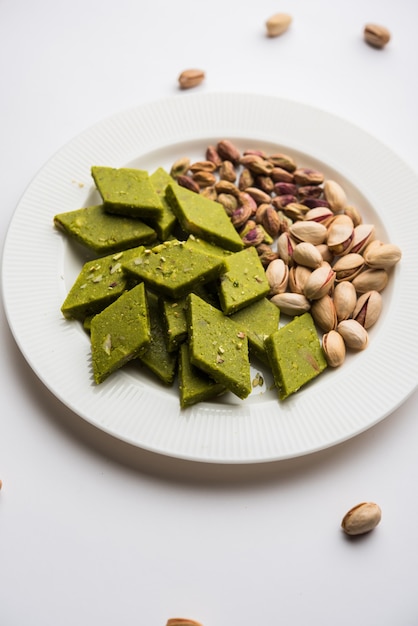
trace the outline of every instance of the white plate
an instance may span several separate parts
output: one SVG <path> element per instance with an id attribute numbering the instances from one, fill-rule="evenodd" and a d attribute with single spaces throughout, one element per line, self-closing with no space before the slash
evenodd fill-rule
<path id="1" fill-rule="evenodd" d="M 393 152 L 362 130 L 338 118 L 308 106 L 271 97 L 241 94 L 187 94 L 130 109 L 93 126 L 60 150 L 35 177 L 17 207 L 6 239 L 3 262 L 3 293 L 9 324 L 23 355 L 44 384 L 68 407 L 98 428 L 139 447 L 175 457 L 208 462 L 251 463 L 295 457 L 334 445 L 358 434 L 387 416 L 409 396 L 417 385 L 418 327 L 417 323 L 418 229 L 418 178 Z M 77 249 L 52 227 L 55 213 L 73 210 L 97 200 L 90 175 L 91 164 L 120 167 L 130 164 L 152 171 L 160 165 L 169 168 L 176 158 L 187 155 L 201 160 L 207 145 L 225 137 L 235 141 L 240 148 L 257 147 L 294 154 L 299 164 L 321 168 L 328 177 L 342 182 L 351 202 L 359 208 L 366 221 L 376 224 L 379 238 L 399 245 L 404 255 L 384 293 L 383 315 L 370 331 L 370 344 L 366 351 L 350 356 L 342 368 L 328 371 L 284 402 L 279 402 L 275 391 L 267 388 L 272 378 L 266 373 L 267 384 L 242 402 L 231 395 L 180 411 L 176 389 L 167 389 L 144 371 L 127 367 L 97 387 L 92 381 L 88 338 L 77 324 L 62 319 L 60 307 L 84 260 Z"/>

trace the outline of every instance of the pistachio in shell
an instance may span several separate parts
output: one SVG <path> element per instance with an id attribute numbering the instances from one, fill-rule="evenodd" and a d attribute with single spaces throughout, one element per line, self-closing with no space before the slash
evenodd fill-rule
<path id="1" fill-rule="evenodd" d="M 340 334 L 342 336 L 346 346 L 352 350 L 361 351 L 367 348 L 369 341 L 369 336 L 367 331 L 359 322 L 354 319 L 348 319 L 339 322 L 336 329 Z"/>
<path id="2" fill-rule="evenodd" d="M 323 262 L 320 267 L 312 271 L 305 284 L 304 289 L 304 295 L 310 300 L 318 299 L 329 293 L 333 287 L 335 280 L 335 273 L 331 267 L 327 262 Z"/>
<path id="3" fill-rule="evenodd" d="M 341 335 L 335 330 L 333 329 L 323 335 L 322 342 L 322 346 L 325 357 L 329 366 L 335 368 L 341 366 L 345 360 L 346 354 L 346 349 L 344 341 Z"/>
<path id="4" fill-rule="evenodd" d="M 333 299 L 338 321 L 341 321 L 350 318 L 353 312 L 357 302 L 357 292 L 352 282 L 348 281 L 341 281 L 335 287 L 333 293 Z"/>
<path id="5" fill-rule="evenodd" d="M 366 329 L 370 328 L 375 323 L 379 317 L 382 309 L 382 295 L 377 291 L 373 290 L 362 294 L 358 299 L 353 314 L 353 318 L 357 321 Z"/>
<path id="6" fill-rule="evenodd" d="M 365 269 L 353 279 L 352 283 L 355 288 L 357 293 L 361 294 L 371 290 L 375 290 L 381 292 L 387 286 L 389 279 L 389 275 L 385 269 Z"/>
<path id="7" fill-rule="evenodd" d="M 359 535 L 367 533 L 371 531 L 380 523 L 382 514 L 380 507 L 375 502 L 363 502 L 351 508 L 345 515 L 342 520 L 341 526 L 345 533 L 349 535 Z"/>

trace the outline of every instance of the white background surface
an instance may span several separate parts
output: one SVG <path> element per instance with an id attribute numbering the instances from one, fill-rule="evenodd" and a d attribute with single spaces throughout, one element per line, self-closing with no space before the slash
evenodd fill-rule
<path id="1" fill-rule="evenodd" d="M 0 493 L 0 624 L 5 626 L 130 625 L 164 626 L 168 618 L 180 615 L 196 619 L 206 626 L 266 624 L 345 626 L 351 623 L 408 626 L 418 623 L 417 453 L 417 391 L 394 413 L 371 430 L 335 448 L 300 459 L 252 466 L 227 466 L 196 464 L 162 457 L 123 444 L 94 429 L 63 406 L 40 383 L 18 351 L 1 310 L 1 348 Z M 354 122 L 387 144 L 418 173 L 417 83 L 416 79 L 418 6 L 413 0 L 336 3 L 331 0 L 245 3 L 236 1 L 186 2 L 92 1 L 0 0 L 0 109 L 1 235 L 3 241 L 16 204 L 34 175 L 62 145 L 92 124 L 120 110 L 178 93 L 177 74 L 189 67 L 202 67 L 208 76 L 199 91 L 245 91 L 282 96 L 314 105 Z M 372 534 L 352 542 L 339 529 L 345 510 L 364 499 L 378 501 L 384 514 L 381 524 Z M 363 25 L 370 20 L 387 26 L 394 36 L 384 51 L 373 50 L 362 41 Z M 290 12 L 294 19 L 291 29 L 277 40 L 264 37 L 264 20 L 277 11 Z"/>

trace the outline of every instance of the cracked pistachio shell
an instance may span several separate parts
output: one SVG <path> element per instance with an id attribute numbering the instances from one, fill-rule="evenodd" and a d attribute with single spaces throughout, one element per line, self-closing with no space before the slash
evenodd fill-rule
<path id="1" fill-rule="evenodd" d="M 388 243 L 386 244 L 376 240 L 368 245 L 364 251 L 363 254 L 366 264 L 371 268 L 376 269 L 388 269 L 392 267 L 400 261 L 402 254 L 400 248 L 393 244 Z"/>
<path id="2" fill-rule="evenodd" d="M 331 367 L 338 367 L 342 365 L 345 359 L 346 353 L 346 349 L 344 341 L 341 335 L 335 330 L 331 330 L 323 335 L 322 344 L 323 351 L 328 364 Z"/>
<path id="3" fill-rule="evenodd" d="M 266 277 L 270 287 L 270 294 L 274 295 L 285 292 L 287 288 L 289 276 L 289 268 L 282 259 L 276 259 L 270 262 L 265 272 L 266 273 Z"/>
<path id="4" fill-rule="evenodd" d="M 366 269 L 359 274 L 353 279 L 352 283 L 358 294 L 361 294 L 371 290 L 375 290 L 380 292 L 387 286 L 389 278 L 387 271 L 383 269 Z"/>
<path id="5" fill-rule="evenodd" d="M 320 252 L 314 244 L 307 242 L 299 242 L 295 247 L 293 253 L 293 259 L 295 263 L 308 267 L 308 268 L 315 269 L 321 266 L 323 262 L 322 256 Z"/>
<path id="6" fill-rule="evenodd" d="M 348 215 L 340 214 L 335 217 L 328 229 L 327 238 L 327 244 L 331 251 L 336 255 L 340 255 L 347 254 L 350 250 L 351 245 L 354 234 L 354 225 L 352 220 Z"/>
<path id="7" fill-rule="evenodd" d="M 284 232 L 278 237 L 277 242 L 277 249 L 279 256 L 287 265 L 291 265 L 293 262 L 293 251 L 296 245 L 296 241 L 292 238 L 288 232 Z"/>
<path id="8" fill-rule="evenodd" d="M 382 514 L 380 508 L 376 503 L 370 502 L 362 502 L 349 510 L 343 518 L 341 525 L 342 529 L 349 535 L 360 535 L 371 531 L 380 523 Z"/>
<path id="9" fill-rule="evenodd" d="M 353 318 L 361 324 L 364 328 L 368 329 L 376 322 L 380 315 L 382 308 L 382 298 L 379 292 L 373 290 L 362 294 L 358 299 L 353 314 Z"/>
<path id="10" fill-rule="evenodd" d="M 347 319 L 338 323 L 336 330 L 340 333 L 344 340 L 346 347 L 355 350 L 363 350 L 367 348 L 369 341 L 369 337 L 366 329 L 357 321 L 353 319 Z"/>
<path id="11" fill-rule="evenodd" d="M 327 236 L 327 228 L 323 224 L 312 221 L 304 221 L 297 221 L 290 226 L 289 231 L 291 236 L 298 241 L 303 241 L 311 243 L 315 245 L 323 244 Z"/>
<path id="12" fill-rule="evenodd" d="M 375 236 L 375 228 L 373 224 L 360 224 L 355 226 L 353 236 L 352 244 L 349 252 L 356 253 L 362 253 L 363 251 L 374 238 Z"/>
<path id="13" fill-rule="evenodd" d="M 280 310 L 280 312 L 286 315 L 292 316 L 300 315 L 310 310 L 310 303 L 303 294 L 293 293 L 284 293 L 275 295 L 271 298 L 271 302 L 275 304 Z"/>
<path id="14" fill-rule="evenodd" d="M 311 269 L 305 266 L 301 265 L 297 265 L 290 268 L 289 273 L 289 280 L 288 284 L 289 288 L 292 293 L 296 293 L 303 294 L 304 286 L 307 280 L 311 273 Z"/>
<path id="15" fill-rule="evenodd" d="M 333 212 L 338 212 L 344 209 L 347 203 L 347 199 L 346 194 L 344 190 L 338 182 L 331 180 L 327 180 L 324 185 L 324 196 Z"/>
<path id="16" fill-rule="evenodd" d="M 312 271 L 305 284 L 304 289 L 304 295 L 310 300 L 318 299 L 329 293 L 333 286 L 335 281 L 335 273 L 331 267 L 327 262 L 323 262 L 323 264 L 318 268 Z"/>
<path id="17" fill-rule="evenodd" d="M 322 224 L 327 227 L 331 222 L 334 218 L 334 214 L 329 208 L 325 207 L 318 207 L 310 209 L 304 216 L 305 221 L 314 221 Z"/>
<path id="18" fill-rule="evenodd" d="M 338 321 L 342 321 L 351 317 L 357 302 L 357 294 L 354 285 L 348 281 L 342 281 L 335 286 L 333 294 L 333 299 Z"/>
<path id="19" fill-rule="evenodd" d="M 335 329 L 337 324 L 337 316 L 335 306 L 332 298 L 328 294 L 312 302 L 310 311 L 313 318 L 318 327 L 324 332 L 328 332 Z"/>
<path id="20" fill-rule="evenodd" d="M 349 253 L 340 258 L 334 263 L 333 268 L 336 273 L 336 282 L 350 280 L 356 276 L 363 269 L 365 262 L 363 256 L 359 254 L 355 253 Z"/>

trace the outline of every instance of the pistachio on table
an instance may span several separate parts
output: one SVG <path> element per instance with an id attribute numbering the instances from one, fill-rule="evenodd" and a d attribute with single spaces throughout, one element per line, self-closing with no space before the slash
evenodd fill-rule
<path id="1" fill-rule="evenodd" d="M 182 71 L 178 78 L 179 85 L 181 89 L 187 89 L 195 87 L 199 85 L 204 81 L 205 75 L 204 71 L 197 69 L 189 69 Z"/>
<path id="2" fill-rule="evenodd" d="M 276 37 L 284 33 L 289 27 L 292 21 L 292 17 L 288 14 L 284 13 L 278 13 L 273 15 L 266 21 L 266 25 L 267 35 L 270 37 Z"/>
<path id="3" fill-rule="evenodd" d="M 349 535 L 358 535 L 367 533 L 371 531 L 380 523 L 382 514 L 379 506 L 373 502 L 363 502 L 351 508 L 345 515 L 342 520 L 341 526 L 345 533 Z"/>
<path id="4" fill-rule="evenodd" d="M 370 23 L 365 25 L 364 32 L 364 37 L 366 42 L 370 45 L 376 48 L 383 48 L 390 40 L 391 36 L 389 31 L 386 27 L 379 25 Z"/>

